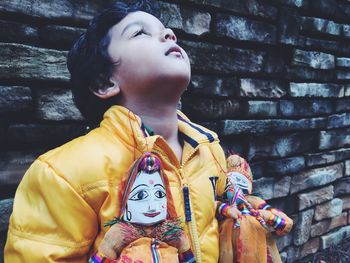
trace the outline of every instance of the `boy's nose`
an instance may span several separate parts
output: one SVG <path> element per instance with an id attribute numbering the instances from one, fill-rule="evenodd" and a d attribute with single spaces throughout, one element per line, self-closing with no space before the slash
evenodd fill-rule
<path id="1" fill-rule="evenodd" d="M 169 28 L 165 28 L 163 32 L 162 31 L 162 35 L 161 37 L 163 41 L 171 40 L 175 42 L 177 41 L 177 38 L 173 31 Z"/>

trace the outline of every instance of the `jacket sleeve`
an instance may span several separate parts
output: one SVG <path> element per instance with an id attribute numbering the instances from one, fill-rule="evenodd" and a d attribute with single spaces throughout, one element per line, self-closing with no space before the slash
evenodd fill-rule
<path id="1" fill-rule="evenodd" d="M 227 179 L 226 173 L 227 169 L 226 164 L 226 160 L 224 152 L 222 148 L 219 144 L 216 144 L 212 150 L 213 158 L 217 167 L 218 171 L 218 178 L 219 176 L 216 186 L 216 195 L 218 196 L 222 196 L 225 190 L 226 184 L 227 182 L 226 177 Z"/>
<path id="2" fill-rule="evenodd" d="M 12 215 L 11 215 L 7 241 L 5 248 L 5 262 L 17 263 L 22 262 L 87 262 L 89 250 L 93 242 L 98 230 L 97 215 L 84 199 L 83 194 L 79 189 L 75 189 L 66 179 L 64 176 L 58 174 L 46 163 L 37 159 L 28 170 L 24 176 L 18 188 L 16 193 Z"/>

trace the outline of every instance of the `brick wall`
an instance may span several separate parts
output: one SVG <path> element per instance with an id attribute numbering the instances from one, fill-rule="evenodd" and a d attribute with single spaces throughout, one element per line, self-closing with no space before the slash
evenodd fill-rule
<path id="1" fill-rule="evenodd" d="M 201 123 L 218 132 L 225 148 L 239 153 L 250 161 L 255 179 L 254 188 L 274 205 L 287 212 L 295 221 L 295 226 L 291 234 L 277 240 L 284 262 L 306 261 L 313 253 L 341 241 L 345 236 L 350 235 L 350 1 L 342 0 L 203 0 L 172 1 L 161 1 L 162 15 L 161 20 L 174 30 L 191 59 L 193 72 L 192 83 L 182 100 L 182 109 L 193 120 Z M 0 6 L 0 187 L 1 211 L 5 211 L 25 170 L 38 155 L 85 132 L 88 127 L 73 103 L 67 85 L 69 74 L 66 68 L 67 50 L 83 30 L 93 15 L 113 1 L 25 0 L 1 0 Z M 3 247 L 6 233 L 6 218 L 1 217 L 0 240 Z"/>

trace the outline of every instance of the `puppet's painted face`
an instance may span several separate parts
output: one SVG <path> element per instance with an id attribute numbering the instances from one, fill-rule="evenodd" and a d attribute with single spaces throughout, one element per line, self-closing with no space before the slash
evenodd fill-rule
<path id="1" fill-rule="evenodd" d="M 252 184 L 243 174 L 236 172 L 232 172 L 228 174 L 229 179 L 231 182 L 231 183 L 236 185 L 242 190 L 244 194 L 251 194 L 252 192 Z"/>
<path id="2" fill-rule="evenodd" d="M 126 211 L 123 216 L 124 221 L 138 224 L 149 225 L 162 221 L 166 219 L 167 211 L 167 201 L 165 188 L 158 171 L 150 174 L 142 171 L 138 174 L 128 198 Z"/>

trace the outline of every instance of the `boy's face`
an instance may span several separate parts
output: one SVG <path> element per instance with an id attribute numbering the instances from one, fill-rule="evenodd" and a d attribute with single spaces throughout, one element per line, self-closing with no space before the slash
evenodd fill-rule
<path id="1" fill-rule="evenodd" d="M 185 51 L 176 44 L 176 37 L 171 29 L 165 28 L 161 22 L 156 17 L 144 12 L 138 11 L 128 15 L 117 24 L 110 29 L 109 33 L 111 37 L 111 42 L 107 50 L 113 62 L 119 62 L 112 75 L 112 79 L 116 81 L 125 100 L 132 96 L 147 96 L 153 93 L 157 94 L 161 93 L 168 96 L 174 94 L 180 96 L 189 83 L 191 73 L 189 60 Z"/>

